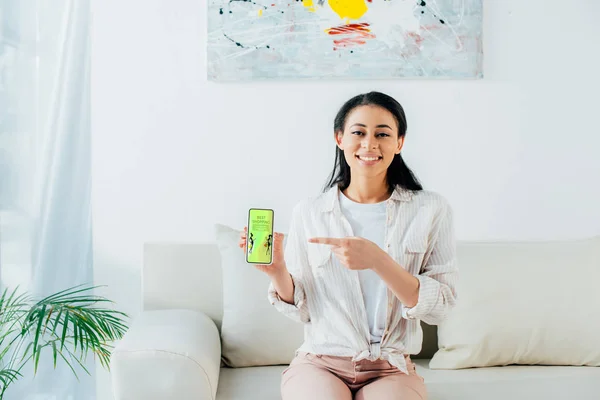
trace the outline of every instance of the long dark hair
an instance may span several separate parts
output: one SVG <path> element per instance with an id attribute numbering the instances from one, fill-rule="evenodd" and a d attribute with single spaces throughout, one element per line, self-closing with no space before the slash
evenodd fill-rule
<path id="1" fill-rule="evenodd" d="M 407 124 L 404 110 L 400 103 L 390 96 L 383 93 L 372 91 L 372 92 L 361 94 L 354 97 L 349 100 L 341 107 L 336 116 L 334 122 L 334 130 L 335 134 L 344 130 L 347 117 L 351 111 L 360 106 L 369 105 L 381 107 L 389 111 L 394 117 L 398 126 L 398 138 L 406 136 Z M 423 189 L 419 181 L 405 163 L 401 155 L 396 153 L 387 171 L 387 181 L 390 193 L 398 186 L 408 190 L 418 191 Z M 350 185 L 351 170 L 345 159 L 343 150 L 336 146 L 336 151 L 334 164 L 334 168 L 324 188 L 324 192 L 337 184 L 342 191 Z"/>

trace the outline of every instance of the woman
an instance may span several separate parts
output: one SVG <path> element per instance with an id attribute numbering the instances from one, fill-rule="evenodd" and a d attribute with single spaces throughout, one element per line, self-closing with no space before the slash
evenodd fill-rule
<path id="1" fill-rule="evenodd" d="M 266 251 L 266 255 L 268 255 L 269 254 L 271 250 L 272 244 L 273 235 L 269 234 L 267 238 L 265 243 Z"/>
<path id="2" fill-rule="evenodd" d="M 248 251 L 249 254 L 252 254 L 252 252 L 254 245 L 254 237 L 252 231 L 250 234 L 250 237 L 248 241 L 249 242 Z"/>
<path id="3" fill-rule="evenodd" d="M 455 304 L 457 274 L 452 216 L 449 204 L 438 194 L 424 190 L 401 157 L 407 126 L 403 109 L 397 101 L 382 93 L 372 92 L 354 97 L 343 105 L 335 118 L 334 133 L 337 149 L 334 169 L 323 194 L 300 202 L 294 209 L 284 257 L 282 233 L 275 233 L 273 264 L 256 266 L 270 277 L 269 299 L 276 308 L 289 317 L 304 323 L 305 340 L 289 367 L 283 372 L 281 388 L 283 399 L 407 400 L 428 398 L 424 382 L 416 371 L 409 355 L 420 352 L 422 344 L 421 320 L 429 324 L 439 324 Z M 240 239 L 240 247 L 245 247 L 246 228 Z"/>

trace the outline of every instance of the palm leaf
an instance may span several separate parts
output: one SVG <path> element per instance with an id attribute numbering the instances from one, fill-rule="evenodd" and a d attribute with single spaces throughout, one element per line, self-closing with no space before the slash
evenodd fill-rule
<path id="1" fill-rule="evenodd" d="M 64 320 L 64 322 L 62 322 L 63 326 L 63 328 L 61 338 L 61 352 L 64 347 L 65 339 L 66 341 L 68 327 L 69 313 L 67 310 L 65 313 Z"/>
<path id="2" fill-rule="evenodd" d="M 34 360 L 34 374 L 37 373 L 38 366 L 41 353 L 42 346 L 40 345 L 36 346 L 35 343 L 33 347 L 35 349 L 34 352 L 33 356 Z"/>
<path id="3" fill-rule="evenodd" d="M 55 369 L 56 369 L 57 357 L 57 353 L 56 342 L 54 341 L 52 341 L 53 355 L 53 364 Z"/>
<path id="4" fill-rule="evenodd" d="M 80 285 L 54 293 L 34 303 L 28 295 L 18 295 L 16 289 L 11 292 L 4 290 L 0 297 L 0 363 L 9 353 L 11 348 L 16 347 L 7 372 L 0 376 L 0 400 L 5 389 L 12 381 L 20 376 L 20 371 L 29 361 L 33 362 L 34 373 L 37 373 L 41 355 L 46 347 L 51 348 L 54 368 L 56 368 L 58 360 L 62 358 L 79 380 L 74 365 L 76 364 L 88 374 L 89 372 L 83 363 L 89 353 L 97 356 L 102 366 L 109 370 L 112 347 L 109 343 L 122 338 L 128 328 L 126 322 L 128 315 L 122 312 L 105 307 L 115 302 L 89 293 L 100 286 Z M 1 347 L 11 339 L 6 348 Z M 21 352 L 22 346 L 26 346 L 25 351 Z"/>
<path id="5" fill-rule="evenodd" d="M 38 341 L 41 334 L 41 329 L 43 322 L 44 315 L 46 308 L 45 304 L 39 312 L 38 310 L 38 315 L 37 328 L 35 332 L 35 337 L 33 343 L 33 347 L 35 350 L 38 346 Z M 36 371 L 37 369 L 37 364 L 39 360 L 37 360 L 36 363 Z"/>
<path id="6" fill-rule="evenodd" d="M 0 381 L 2 385 L 2 391 L 4 391 L 6 387 L 7 387 L 15 380 L 19 377 L 22 377 L 22 375 L 19 371 L 11 369 L 4 369 L 0 370 Z"/>

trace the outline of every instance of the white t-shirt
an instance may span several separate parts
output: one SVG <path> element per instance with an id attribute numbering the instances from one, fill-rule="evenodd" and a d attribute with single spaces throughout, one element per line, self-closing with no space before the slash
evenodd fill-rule
<path id="1" fill-rule="evenodd" d="M 358 203 L 353 201 L 348 198 L 340 191 L 340 206 L 343 214 L 351 225 L 355 237 L 361 237 L 376 243 L 380 248 L 384 249 L 386 214 L 386 202 L 368 204 Z M 384 282 L 372 269 L 358 270 L 359 278 L 368 321 L 371 338 L 371 343 L 379 343 L 385 330 L 387 298 L 387 288 Z"/>

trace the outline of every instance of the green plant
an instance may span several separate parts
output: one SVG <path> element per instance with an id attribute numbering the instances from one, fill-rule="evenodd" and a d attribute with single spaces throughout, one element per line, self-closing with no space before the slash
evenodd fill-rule
<path id="1" fill-rule="evenodd" d="M 33 362 L 34 374 L 37 373 L 40 356 L 45 348 L 52 352 L 55 369 L 58 360 L 64 360 L 78 379 L 74 366 L 77 363 L 85 372 L 89 374 L 83 363 L 90 351 L 97 357 L 104 368 L 108 369 L 112 347 L 110 342 L 120 339 L 128 329 L 123 318 L 129 317 L 124 313 L 103 307 L 106 303 L 114 303 L 106 298 L 89 293 L 97 286 L 86 287 L 79 285 L 62 291 L 35 302 L 28 294 L 17 294 L 18 288 L 11 291 L 4 290 L 0 299 L 0 400 L 2 400 L 9 385 L 22 376 L 22 370 L 29 362 Z"/>

